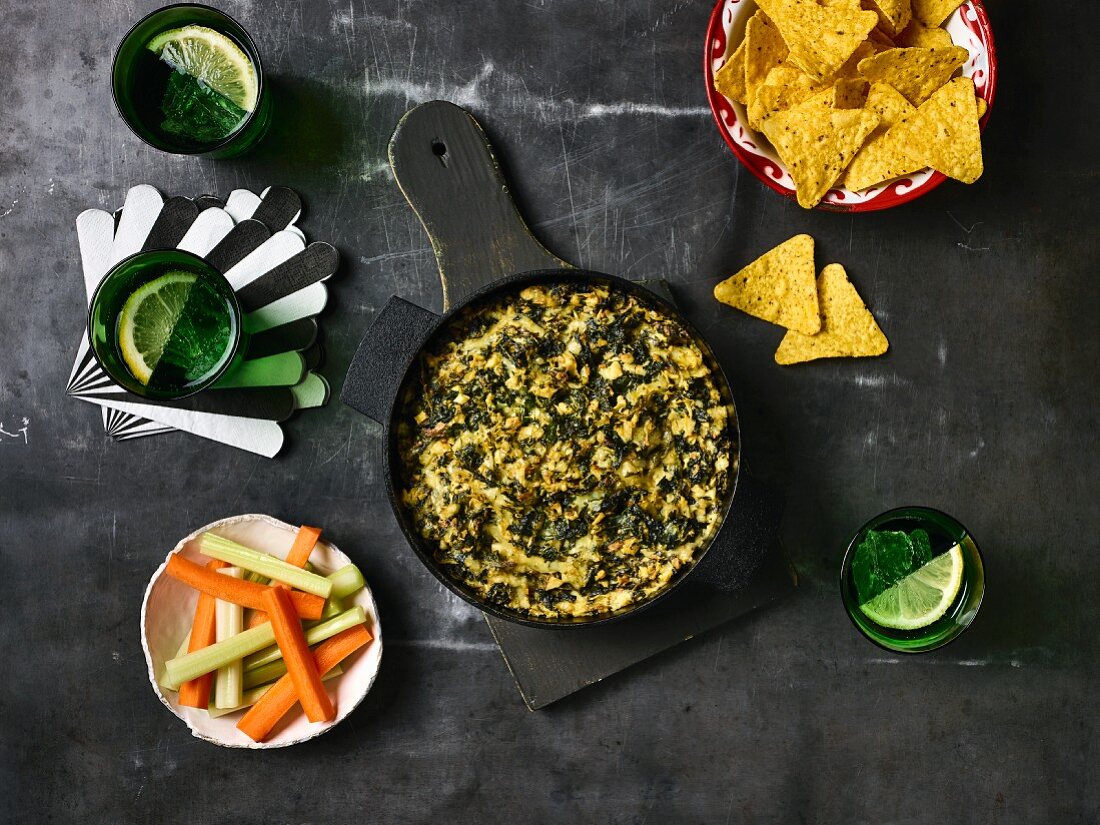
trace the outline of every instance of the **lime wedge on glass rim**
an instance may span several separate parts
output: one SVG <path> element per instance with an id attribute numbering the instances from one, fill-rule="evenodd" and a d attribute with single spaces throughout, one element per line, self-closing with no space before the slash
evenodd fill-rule
<path id="1" fill-rule="evenodd" d="M 147 48 L 155 53 L 175 70 L 194 77 L 247 112 L 255 110 L 258 94 L 258 82 L 254 64 L 234 41 L 216 30 L 201 25 L 191 25 L 162 32 L 149 42 Z"/>
<path id="2" fill-rule="evenodd" d="M 961 547 L 956 544 L 950 550 L 914 571 L 874 598 L 859 606 L 864 615 L 883 627 L 902 630 L 914 630 L 926 627 L 945 615 L 958 594 L 963 582 L 964 561 Z"/>
<path id="3" fill-rule="evenodd" d="M 184 310 L 188 296 L 197 279 L 193 272 L 171 271 L 138 288 L 126 301 L 119 315 L 118 328 L 119 350 L 130 372 L 143 385 L 148 385 L 153 372 L 163 353 L 164 348 Z"/>

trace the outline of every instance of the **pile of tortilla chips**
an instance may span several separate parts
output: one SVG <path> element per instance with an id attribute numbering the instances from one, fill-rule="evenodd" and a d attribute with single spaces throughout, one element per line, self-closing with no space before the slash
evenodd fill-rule
<path id="1" fill-rule="evenodd" d="M 985 102 L 977 99 L 972 80 L 956 76 L 968 57 L 967 49 L 955 45 L 942 25 L 963 0 L 757 0 L 758 10 L 747 23 L 744 39 L 715 76 L 715 89 L 745 106 L 749 127 L 765 134 L 794 179 L 799 205 L 812 209 L 838 184 L 857 192 L 929 167 L 966 183 L 973 183 L 983 172 L 979 120 L 985 113 Z"/>
<path id="2" fill-rule="evenodd" d="M 865 305 L 840 264 L 828 264 L 815 279 L 814 239 L 804 233 L 784 242 L 715 287 L 714 294 L 718 300 L 752 315 L 789 329 L 775 354 L 776 363 L 786 365 L 824 358 L 877 356 L 885 353 L 889 346 L 888 340 Z"/>

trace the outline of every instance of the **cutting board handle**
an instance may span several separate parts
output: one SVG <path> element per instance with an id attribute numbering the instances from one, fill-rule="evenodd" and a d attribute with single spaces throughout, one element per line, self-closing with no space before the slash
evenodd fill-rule
<path id="1" fill-rule="evenodd" d="M 443 289 L 445 311 L 486 285 L 508 275 L 532 270 L 564 268 L 570 266 L 546 250 L 533 235 L 514 204 L 486 134 L 472 115 L 457 105 L 444 101 L 425 102 L 403 115 L 389 143 L 389 159 L 395 180 L 427 231 L 437 258 Z"/>

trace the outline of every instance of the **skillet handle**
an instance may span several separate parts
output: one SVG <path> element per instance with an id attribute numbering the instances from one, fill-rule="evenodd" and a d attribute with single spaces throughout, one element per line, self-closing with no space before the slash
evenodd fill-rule
<path id="1" fill-rule="evenodd" d="M 742 466 L 730 511 L 708 551 L 689 575 L 691 581 L 727 592 L 740 589 L 750 582 L 754 574 L 770 553 L 776 550 L 779 524 L 785 504 L 783 494 L 750 476 Z"/>
<path id="2" fill-rule="evenodd" d="M 408 365 L 424 342 L 439 316 L 398 297 L 392 297 L 367 330 L 350 365 L 341 393 L 341 401 L 385 426 Z"/>
<path id="3" fill-rule="evenodd" d="M 544 269 L 558 269 L 570 266 L 546 250 L 532 234 L 515 206 L 490 144 L 481 126 L 468 111 L 444 100 L 424 103 L 404 114 L 389 143 L 389 159 L 396 182 L 421 221 L 435 251 L 443 285 L 444 309 L 458 304 L 485 285 L 514 273 Z"/>

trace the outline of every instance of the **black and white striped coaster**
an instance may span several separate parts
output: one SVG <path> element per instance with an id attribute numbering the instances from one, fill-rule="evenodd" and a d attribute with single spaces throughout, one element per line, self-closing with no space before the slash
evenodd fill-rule
<path id="1" fill-rule="evenodd" d="M 129 189 L 123 207 L 113 214 L 102 210 L 87 210 L 76 221 L 86 295 L 89 302 L 100 281 L 119 261 L 141 250 L 180 248 L 200 256 L 224 274 L 237 293 L 250 337 L 244 362 L 216 387 L 182 401 L 162 402 L 140 397 L 113 383 L 94 360 L 86 336 L 81 339 L 67 388 L 68 395 L 101 406 L 105 433 L 118 441 L 180 430 L 269 457 L 275 455 L 284 443 L 281 423 L 298 410 L 324 406 L 330 396 L 329 383 L 314 369 L 322 361 L 317 319 L 327 302 L 326 281 L 338 267 L 338 253 L 332 245 L 321 242 L 308 243 L 296 224 L 302 212 L 298 194 L 284 187 L 270 187 L 259 194 L 243 189 L 234 190 L 224 202 L 212 196 L 164 198 L 153 186 L 139 185 Z"/>

